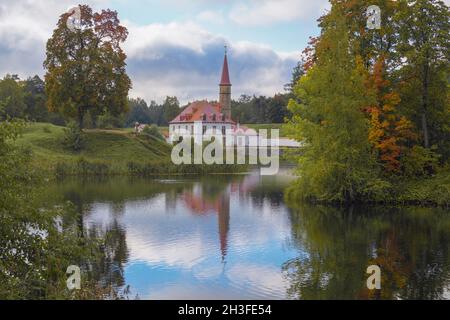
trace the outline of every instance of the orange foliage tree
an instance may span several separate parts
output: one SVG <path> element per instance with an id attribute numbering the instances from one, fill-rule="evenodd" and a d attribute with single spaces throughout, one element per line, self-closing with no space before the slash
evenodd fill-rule
<path id="1" fill-rule="evenodd" d="M 374 98 L 374 103 L 365 109 L 369 116 L 370 123 L 369 134 L 369 141 L 378 154 L 378 158 L 388 172 L 397 173 L 401 170 L 400 157 L 405 154 L 408 148 L 408 143 L 417 139 L 416 135 L 413 131 L 413 125 L 407 118 L 398 114 L 396 108 L 401 101 L 399 94 L 393 90 L 390 85 L 390 81 L 385 79 L 385 67 L 384 58 L 382 57 L 375 62 L 372 73 L 368 75 L 366 84 L 368 91 Z M 363 63 L 361 58 L 359 63 Z"/>

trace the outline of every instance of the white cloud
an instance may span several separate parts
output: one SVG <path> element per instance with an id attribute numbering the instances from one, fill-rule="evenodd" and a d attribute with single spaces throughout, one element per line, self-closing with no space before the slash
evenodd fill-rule
<path id="1" fill-rule="evenodd" d="M 232 9 L 230 13 L 229 18 L 237 24 L 254 26 L 269 25 L 273 23 L 284 22 L 299 19 L 310 19 L 312 16 L 315 20 L 320 16 L 329 5 L 328 0 L 255 0 L 251 0 L 246 3 L 237 3 Z"/>
<path id="2" fill-rule="evenodd" d="M 128 25 L 130 35 L 125 47 L 129 59 L 128 68 L 133 80 L 133 86 L 132 95 L 160 101 L 167 95 L 177 95 L 181 101 L 185 102 L 195 99 L 218 99 L 218 86 L 223 59 L 223 46 L 228 43 L 230 69 L 233 85 L 233 94 L 236 98 L 241 94 L 255 94 L 270 95 L 283 90 L 283 85 L 288 81 L 292 69 L 301 52 L 289 53 L 277 53 L 268 46 L 250 42 L 231 42 L 219 35 L 214 35 L 193 22 L 179 23 L 174 22 L 167 24 L 153 24 L 144 26 Z"/>
<path id="3" fill-rule="evenodd" d="M 139 26 L 129 21 L 122 21 L 129 29 L 129 38 L 123 46 L 128 56 L 128 71 L 133 83 L 133 89 L 130 94 L 135 97 L 140 96 L 149 101 L 154 100 L 160 101 L 167 95 L 176 95 L 183 102 L 199 99 L 217 99 L 224 44 L 230 45 L 230 70 L 233 83 L 233 96 L 237 97 L 241 94 L 259 94 L 270 95 L 283 90 L 283 86 L 289 79 L 291 70 L 295 63 L 295 54 L 279 54 L 267 46 L 249 42 L 230 42 L 223 36 L 211 33 L 194 21 L 188 22 L 155 23 Z M 18 0 L 14 2 L 0 0 L 0 76 L 9 73 L 19 74 L 22 78 L 36 74 L 43 76 L 44 72 L 42 65 L 45 55 L 45 45 L 57 23 L 59 16 L 74 4 L 71 0 L 50 0 L 46 1 L 26 0 Z M 202 11 L 196 18 L 204 22 L 208 20 L 220 22 L 220 13 L 213 11 Z M 107 0 L 87 1 L 96 10 L 109 6 Z"/>
<path id="4" fill-rule="evenodd" d="M 240 287 L 251 287 L 248 290 L 254 289 L 255 292 L 258 292 L 261 298 L 270 297 L 276 298 L 284 296 L 288 286 L 278 267 L 272 266 L 241 262 L 242 263 L 237 263 L 229 268 L 227 275 L 231 282 Z"/>
<path id="5" fill-rule="evenodd" d="M 73 0 L 48 0 L 44 1 L 34 0 L 18 0 L 12 1 L 0 0 L 0 76 L 6 73 L 11 73 L 18 74 L 23 77 L 36 74 L 43 75 L 43 69 L 42 64 L 45 57 L 45 47 L 47 39 L 51 36 L 52 32 L 56 25 L 60 15 L 73 6 Z M 87 2 L 93 7 L 98 9 L 106 0 L 92 0 Z"/>

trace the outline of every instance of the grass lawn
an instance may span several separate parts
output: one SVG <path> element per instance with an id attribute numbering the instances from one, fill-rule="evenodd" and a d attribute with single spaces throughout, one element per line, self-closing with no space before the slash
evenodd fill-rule
<path id="1" fill-rule="evenodd" d="M 43 169 L 52 169 L 58 162 L 74 162 L 82 158 L 88 161 L 99 161 L 117 165 L 126 165 L 129 161 L 142 162 L 167 161 L 170 154 L 171 147 L 163 141 L 155 139 L 147 139 L 139 138 L 132 134 L 132 130 L 124 129 L 100 130 L 86 130 L 84 135 L 85 145 L 82 151 L 78 152 L 74 152 L 67 149 L 63 144 L 64 128 L 46 123 L 35 123 L 26 128 L 23 134 L 17 141 L 19 145 L 29 148 L 33 153 L 33 163 Z"/>

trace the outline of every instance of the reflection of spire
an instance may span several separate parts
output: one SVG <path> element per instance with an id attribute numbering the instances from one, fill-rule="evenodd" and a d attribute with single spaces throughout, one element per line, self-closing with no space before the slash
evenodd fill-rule
<path id="1" fill-rule="evenodd" d="M 194 215 L 205 215 L 213 212 L 218 214 L 218 228 L 220 248 L 222 258 L 222 262 L 225 262 L 228 248 L 228 236 L 230 225 L 230 186 L 228 182 L 224 188 L 222 184 L 219 192 L 215 193 L 213 197 L 207 192 L 211 190 L 211 184 L 209 189 L 203 185 L 195 186 L 192 191 L 183 193 L 183 198 L 184 202 Z"/>
<path id="2" fill-rule="evenodd" d="M 230 195 L 227 189 L 222 195 L 219 201 L 218 214 L 219 237 L 220 239 L 220 248 L 222 256 L 222 262 L 224 262 L 227 254 L 228 246 L 228 236 L 230 224 Z"/>

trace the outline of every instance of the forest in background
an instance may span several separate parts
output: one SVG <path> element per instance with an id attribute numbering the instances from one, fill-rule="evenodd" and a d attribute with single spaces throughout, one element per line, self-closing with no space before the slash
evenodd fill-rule
<path id="1" fill-rule="evenodd" d="M 45 89 L 45 82 L 38 75 L 22 80 L 16 75 L 5 75 L 0 81 L 0 118 L 20 118 L 38 122 L 46 122 L 57 125 L 66 125 L 68 118 L 57 112 L 49 112 L 47 105 L 47 95 Z M 125 128 L 134 127 L 135 122 L 160 126 L 166 126 L 189 104 L 181 105 L 177 97 L 168 95 L 162 103 L 158 103 L 153 100 L 149 103 L 141 98 L 129 98 L 127 107 L 120 115 L 113 115 L 108 112 L 98 115 L 87 112 L 84 120 L 84 128 Z M 272 97 L 243 95 L 237 99 L 232 100 L 232 118 L 241 123 L 256 124 L 284 123 L 285 118 L 291 115 L 287 107 L 289 99 L 293 97 L 291 92 L 278 93 Z M 289 86 L 285 88 L 290 91 Z"/>

